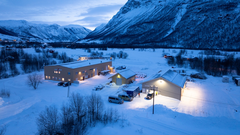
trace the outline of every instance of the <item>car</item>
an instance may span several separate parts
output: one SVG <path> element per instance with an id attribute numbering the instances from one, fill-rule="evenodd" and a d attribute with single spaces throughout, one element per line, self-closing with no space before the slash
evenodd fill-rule
<path id="1" fill-rule="evenodd" d="M 148 93 L 146 97 L 146 99 L 147 99 L 151 100 L 153 97 L 153 93 Z"/>
<path id="2" fill-rule="evenodd" d="M 59 81 L 58 86 L 63 86 L 64 82 L 60 82 Z"/>
<path id="3" fill-rule="evenodd" d="M 120 94 L 117 96 L 125 101 L 132 101 L 133 99 L 134 98 L 129 96 L 129 95 L 124 94 Z"/>
<path id="4" fill-rule="evenodd" d="M 102 90 L 105 86 L 101 84 L 96 86 L 92 89 L 96 91 L 98 90 Z"/>
<path id="5" fill-rule="evenodd" d="M 123 99 L 120 98 L 116 96 L 109 96 L 108 99 L 109 102 L 112 103 L 123 104 L 124 103 Z"/>
<path id="6" fill-rule="evenodd" d="M 68 84 L 68 82 L 64 82 L 63 87 L 66 87 L 71 85 L 70 81 Z"/>

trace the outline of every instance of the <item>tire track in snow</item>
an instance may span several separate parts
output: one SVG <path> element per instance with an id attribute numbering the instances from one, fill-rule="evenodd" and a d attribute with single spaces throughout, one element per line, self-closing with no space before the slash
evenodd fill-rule
<path id="1" fill-rule="evenodd" d="M 13 116 L 20 113 L 26 109 L 30 108 L 33 105 L 40 101 L 37 97 L 37 99 L 35 98 L 30 98 L 23 100 L 17 103 L 2 107 L 1 109 L 0 107 L 0 120 Z"/>
<path id="2" fill-rule="evenodd" d="M 146 128 L 150 130 L 153 130 L 159 133 L 166 134 L 178 134 L 178 135 L 182 134 L 184 135 L 189 134 L 189 132 L 181 130 L 182 129 L 176 129 L 178 128 L 169 125 L 149 119 L 142 117 L 136 116 L 132 119 L 138 119 L 136 120 L 132 120 L 132 121 L 134 125 L 138 125 L 138 126 Z M 138 122 L 135 122 L 133 121 L 137 121 Z M 142 121 L 143 122 L 140 122 L 138 121 Z M 140 124 L 141 123 L 143 124 Z"/>

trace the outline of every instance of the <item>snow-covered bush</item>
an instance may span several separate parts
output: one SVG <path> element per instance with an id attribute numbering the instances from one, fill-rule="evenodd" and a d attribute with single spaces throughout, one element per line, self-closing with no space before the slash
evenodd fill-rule
<path id="1" fill-rule="evenodd" d="M 126 59 L 128 56 L 128 54 L 122 51 L 119 51 L 118 55 L 117 53 L 117 57 L 120 59 L 123 58 L 121 59 Z"/>
<path id="2" fill-rule="evenodd" d="M 9 90 L 3 89 L 0 91 L 0 97 L 5 97 L 9 98 L 11 94 Z"/>
<path id="3" fill-rule="evenodd" d="M 0 135 L 4 135 L 6 131 L 6 125 L 1 125 L 0 128 Z"/>
<path id="4" fill-rule="evenodd" d="M 117 54 L 115 53 L 117 52 L 114 52 L 110 54 L 110 58 L 111 57 L 114 59 L 116 59 Z"/>

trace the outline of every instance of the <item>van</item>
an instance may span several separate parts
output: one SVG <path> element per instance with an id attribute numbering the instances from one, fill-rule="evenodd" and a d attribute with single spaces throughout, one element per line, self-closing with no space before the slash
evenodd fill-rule
<path id="1" fill-rule="evenodd" d="M 129 96 L 129 95 L 124 94 L 120 94 L 117 96 L 125 101 L 132 101 L 133 99 L 134 98 Z"/>
<path id="2" fill-rule="evenodd" d="M 109 96 L 108 100 L 110 103 L 114 103 L 123 104 L 124 103 L 123 99 L 120 98 L 116 96 Z"/>

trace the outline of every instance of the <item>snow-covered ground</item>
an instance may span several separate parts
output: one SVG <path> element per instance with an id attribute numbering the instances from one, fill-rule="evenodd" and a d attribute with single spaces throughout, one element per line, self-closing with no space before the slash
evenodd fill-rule
<path id="1" fill-rule="evenodd" d="M 109 95 L 115 95 L 120 87 L 116 86 L 106 87 L 100 91 L 96 91 L 103 99 L 106 108 L 111 107 L 118 109 L 120 113 L 124 115 L 125 119 L 124 124 L 120 122 L 106 126 L 99 124 L 89 130 L 89 135 L 127 134 L 150 134 L 154 135 L 163 134 L 234 134 L 240 134 L 240 87 L 237 87 L 232 81 L 229 83 L 222 83 L 222 77 L 217 77 L 207 76 L 208 80 L 195 80 L 195 82 L 188 82 L 181 101 L 171 98 L 159 95 L 155 98 L 155 114 L 152 114 L 152 100 L 147 100 L 143 97 L 147 95 L 142 94 L 131 102 L 126 102 L 122 105 L 109 103 L 107 100 Z M 46 106 L 55 105 L 60 109 L 61 105 L 68 100 L 67 95 L 67 88 L 63 87 L 57 86 L 57 82 L 44 80 L 43 84 L 39 84 L 39 89 L 35 90 L 26 84 L 27 74 L 0 80 L 0 86 L 11 91 L 11 98 L 0 98 L 0 124 L 7 124 L 7 130 L 6 135 L 29 135 L 37 133 L 36 117 Z M 113 66 L 117 67 L 123 65 L 136 72 L 144 73 L 150 76 L 154 74 L 158 71 L 170 68 L 162 56 L 162 49 L 156 49 L 154 53 L 152 49 L 144 51 L 125 49 L 123 51 L 128 53 L 129 57 L 126 59 L 117 59 L 113 61 Z M 109 76 L 97 76 L 86 80 L 79 84 L 73 84 L 70 89 L 71 92 L 78 92 L 84 95 L 88 95 L 92 93 L 93 87 L 99 84 L 105 84 L 110 81 Z M 74 49 L 57 48 L 57 52 L 65 52 L 71 57 L 79 55 L 89 54 L 82 49 Z M 119 49 L 108 49 L 108 51 L 101 51 L 105 54 L 113 52 L 119 52 Z M 198 55 L 198 50 L 192 52 L 189 50 L 188 55 Z M 35 53 L 34 49 L 24 49 L 29 53 Z M 171 50 L 165 48 L 165 53 L 173 54 Z M 187 68 L 187 73 L 197 72 Z M 134 84 L 138 84 L 144 79 L 138 79 Z M 239 57 L 239 53 L 234 56 Z M 43 71 L 39 73 L 44 74 Z"/>

